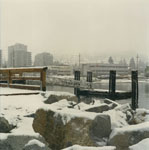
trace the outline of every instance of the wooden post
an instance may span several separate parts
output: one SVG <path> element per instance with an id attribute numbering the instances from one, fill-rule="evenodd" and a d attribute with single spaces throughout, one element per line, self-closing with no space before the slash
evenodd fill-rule
<path id="1" fill-rule="evenodd" d="M 74 74 L 74 80 L 80 81 L 80 71 L 75 71 Z M 74 93 L 78 98 L 79 100 L 79 93 L 80 89 L 78 88 L 74 88 Z"/>
<path id="2" fill-rule="evenodd" d="M 40 74 L 41 74 L 41 89 L 42 91 L 46 91 L 46 70 L 42 70 Z"/>
<path id="3" fill-rule="evenodd" d="M 87 72 L 87 82 L 92 82 L 92 72 Z"/>
<path id="4" fill-rule="evenodd" d="M 137 107 L 138 109 L 138 71 L 132 71 L 131 75 L 132 85 L 132 108 L 134 111 Z"/>
<path id="5" fill-rule="evenodd" d="M 91 81 L 92 83 L 92 72 L 87 72 L 87 82 L 91 83 L 90 84 L 90 88 L 92 88 Z"/>
<path id="6" fill-rule="evenodd" d="M 11 75 L 12 75 L 11 71 L 8 71 L 8 87 L 9 87 L 11 83 L 12 85 L 12 80 Z"/>
<path id="7" fill-rule="evenodd" d="M 110 71 L 109 80 L 109 98 L 113 100 L 115 100 L 115 96 L 116 86 L 116 71 L 112 70 Z"/>

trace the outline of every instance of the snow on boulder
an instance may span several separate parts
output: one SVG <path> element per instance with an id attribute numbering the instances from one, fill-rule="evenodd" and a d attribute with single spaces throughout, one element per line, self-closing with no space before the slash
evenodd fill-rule
<path id="1" fill-rule="evenodd" d="M 97 147 L 91 147 L 76 145 L 74 145 L 74 146 L 63 149 L 64 150 L 115 150 L 117 149 L 113 146 L 109 146 Z"/>
<path id="2" fill-rule="evenodd" d="M 45 139 L 48 143 L 50 148 L 54 150 L 59 150 L 63 148 L 77 144 L 87 146 L 97 146 L 98 144 L 97 145 L 98 139 L 100 142 L 102 138 L 104 138 L 109 137 L 109 136 L 111 132 L 111 123 L 110 118 L 108 115 L 89 112 L 79 110 L 70 108 L 68 107 L 70 104 L 67 100 L 63 100 L 56 103 L 51 104 L 37 110 L 36 113 L 33 123 L 33 127 L 34 131 L 40 133 Z"/>
<path id="3" fill-rule="evenodd" d="M 124 149 L 126 149 L 130 146 L 135 144 L 146 138 L 149 138 L 149 122 L 144 122 L 146 123 L 143 123 L 135 125 L 128 126 L 121 128 L 115 128 L 112 132 L 110 136 L 109 143 L 108 141 L 109 145 L 116 146 L 119 150 Z"/>
<path id="4" fill-rule="evenodd" d="M 24 147 L 23 150 L 50 150 L 50 148 L 47 148 L 49 147 L 40 141 L 36 139 L 32 139 L 34 140 L 30 140 Z"/>
<path id="5" fill-rule="evenodd" d="M 129 147 L 130 150 L 149 150 L 149 138 L 147 138 L 134 145 Z"/>

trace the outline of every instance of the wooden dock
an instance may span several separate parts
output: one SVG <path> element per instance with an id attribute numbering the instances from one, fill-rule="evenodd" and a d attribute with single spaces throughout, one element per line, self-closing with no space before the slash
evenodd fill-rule
<path id="1" fill-rule="evenodd" d="M 10 68 L 0 69 L 0 87 L 4 87 L 17 88 L 22 89 L 39 90 L 46 91 L 46 73 L 47 67 L 26 67 L 24 68 Z M 39 80 L 41 84 L 40 86 L 29 85 L 23 84 L 14 84 L 17 82 L 15 81 L 22 83 L 20 82 L 25 81 L 27 80 Z M 25 74 L 32 74 L 32 76 L 26 76 Z M 40 75 L 38 76 L 33 76 L 35 74 L 37 73 Z"/>
<path id="2" fill-rule="evenodd" d="M 131 106 L 134 111 L 137 107 L 138 109 L 138 90 L 139 92 L 138 83 L 138 71 L 132 71 L 131 74 L 131 87 L 132 87 L 131 91 L 119 92 L 116 91 L 116 71 L 112 70 L 110 71 L 109 80 L 109 89 L 107 91 L 99 90 L 95 90 L 90 87 L 90 89 L 88 89 L 74 88 L 74 93 L 80 100 L 80 96 L 91 97 L 108 98 L 112 100 L 130 99 L 131 97 Z M 80 80 L 80 71 L 75 71 L 74 76 L 75 76 L 74 79 L 78 81 Z M 91 83 L 92 81 L 92 74 L 91 72 L 87 72 L 87 82 Z"/>

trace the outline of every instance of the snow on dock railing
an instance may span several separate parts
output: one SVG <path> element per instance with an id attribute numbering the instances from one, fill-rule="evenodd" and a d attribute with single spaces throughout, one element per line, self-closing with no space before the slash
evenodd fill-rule
<path id="1" fill-rule="evenodd" d="M 3 87 L 17 88 L 22 89 L 39 90 L 46 91 L 46 73 L 47 67 L 26 67 L 22 68 L 22 67 L 20 68 L 10 68 L 0 69 L 0 86 Z M 26 81 L 27 80 L 37 80 L 41 82 L 40 86 L 31 85 L 23 84 L 14 84 L 16 80 L 17 81 L 20 83 L 22 83 Z M 29 76 L 23 76 L 27 74 L 32 74 Z M 39 74 L 39 76 L 36 75 Z"/>

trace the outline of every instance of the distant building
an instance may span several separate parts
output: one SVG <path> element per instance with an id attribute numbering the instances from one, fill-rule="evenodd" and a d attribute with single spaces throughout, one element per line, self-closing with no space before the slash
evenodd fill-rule
<path id="1" fill-rule="evenodd" d="M 25 67 L 30 66 L 32 65 L 31 56 L 31 52 L 28 52 L 27 50 L 27 46 L 23 44 L 17 43 L 16 44 L 8 47 L 8 67 Z"/>
<path id="2" fill-rule="evenodd" d="M 0 68 L 2 68 L 2 50 L 0 50 Z"/>
<path id="3" fill-rule="evenodd" d="M 68 65 L 59 65 L 55 66 L 57 65 L 51 65 L 53 66 L 48 66 L 47 74 L 51 75 L 55 75 L 68 76 L 73 75 L 73 67 Z"/>
<path id="4" fill-rule="evenodd" d="M 112 70 L 116 70 L 117 74 L 121 75 L 125 75 L 128 74 L 129 70 L 128 71 L 128 67 L 127 65 L 115 64 L 99 63 L 89 63 L 85 64 L 82 64 L 81 67 L 81 71 L 84 76 L 86 76 L 87 72 L 88 71 L 89 71 L 93 72 L 93 76 L 108 75 L 109 75 L 109 71 Z"/>
<path id="5" fill-rule="evenodd" d="M 53 55 L 52 55 L 49 53 L 43 52 L 45 53 L 40 53 L 35 56 L 34 66 L 46 66 L 53 65 Z"/>

